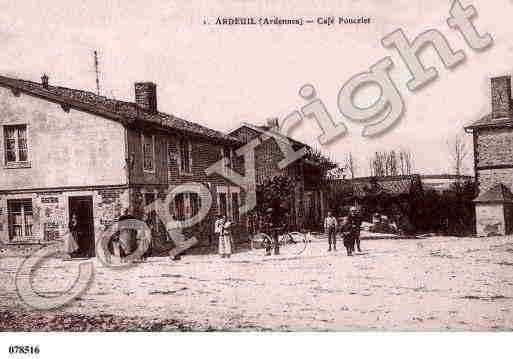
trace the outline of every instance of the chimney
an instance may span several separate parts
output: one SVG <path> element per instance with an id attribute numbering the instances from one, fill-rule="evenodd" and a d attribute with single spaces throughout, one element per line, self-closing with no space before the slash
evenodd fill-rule
<path id="1" fill-rule="evenodd" d="M 148 112 L 153 113 L 157 113 L 157 101 L 156 84 L 151 82 L 138 82 L 134 84 L 135 90 L 135 101 L 138 107 Z"/>
<path id="2" fill-rule="evenodd" d="M 42 73 L 44 74 L 41 77 L 41 81 L 43 88 L 48 89 L 49 85 L 49 78 L 47 74 L 46 73 Z"/>
<path id="3" fill-rule="evenodd" d="M 491 79 L 491 89 L 492 111 L 492 118 L 510 117 L 511 111 L 511 76 L 502 76 L 500 77 L 495 77 Z"/>
<path id="4" fill-rule="evenodd" d="M 271 129 L 279 130 L 279 119 L 277 118 L 269 118 L 265 121 L 267 122 L 267 126 Z"/>

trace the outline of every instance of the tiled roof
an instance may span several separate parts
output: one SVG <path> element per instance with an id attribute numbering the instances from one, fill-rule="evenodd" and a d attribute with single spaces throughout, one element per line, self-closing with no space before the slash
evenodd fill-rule
<path id="1" fill-rule="evenodd" d="M 403 178 L 401 179 L 383 179 L 377 181 L 377 192 L 379 193 L 395 195 L 409 194 L 412 186 L 412 178 Z M 359 182 L 353 182 L 353 188 L 354 194 L 358 197 L 365 197 L 372 188 L 372 183 L 369 181 L 362 182 L 358 181 Z"/>
<path id="2" fill-rule="evenodd" d="M 241 143 L 238 139 L 220 132 L 203 126 L 196 123 L 185 120 L 172 115 L 160 112 L 154 113 L 147 112 L 138 107 L 135 103 L 117 100 L 98 95 L 88 91 L 79 90 L 56 86 L 49 86 L 45 87 L 40 83 L 0 76 L 0 86 L 10 88 L 15 94 L 21 92 L 74 108 L 75 109 L 93 113 L 98 115 L 125 123 L 132 123 L 139 121 L 156 124 L 165 129 L 171 129 L 202 137 L 233 143 Z"/>
<path id="3" fill-rule="evenodd" d="M 271 127 L 265 125 L 261 126 L 255 125 L 248 123 L 244 123 L 244 124 L 230 132 L 229 135 L 236 136 L 241 129 L 245 128 L 249 129 L 254 133 L 254 137 L 256 137 L 263 134 L 264 136 L 267 131 L 272 131 L 274 134 L 274 139 L 277 140 L 282 139 L 287 144 L 291 144 L 295 150 L 299 149 L 303 147 L 309 148 L 309 146 L 303 143 L 285 135 L 280 132 L 281 131 L 272 130 Z"/>
<path id="4" fill-rule="evenodd" d="M 473 200 L 475 202 L 490 202 L 509 203 L 513 203 L 513 195 L 509 189 L 503 184 L 501 183 L 496 185 Z"/>
<path id="5" fill-rule="evenodd" d="M 413 186 L 420 186 L 417 188 L 421 188 L 420 179 L 420 175 L 406 175 L 402 176 L 394 176 L 372 177 L 364 177 L 352 179 L 332 180 L 331 182 L 338 186 L 342 186 L 339 188 L 346 188 L 350 185 L 354 196 L 362 198 L 370 194 L 387 194 L 397 196 L 410 194 Z"/>
<path id="6" fill-rule="evenodd" d="M 465 127 L 465 129 L 481 128 L 486 127 L 496 127 L 509 126 L 513 126 L 513 116 L 507 117 L 494 118 L 492 115 L 493 114 L 489 114 L 474 122 L 470 125 Z"/>
<path id="7" fill-rule="evenodd" d="M 282 135 L 285 138 L 292 143 L 293 146 L 296 147 L 300 148 L 303 147 L 309 147 L 309 146 L 288 136 Z M 265 132 L 266 131 L 271 131 L 272 129 L 271 127 L 266 125 L 261 125 L 263 126 L 257 126 L 255 127 Z"/>

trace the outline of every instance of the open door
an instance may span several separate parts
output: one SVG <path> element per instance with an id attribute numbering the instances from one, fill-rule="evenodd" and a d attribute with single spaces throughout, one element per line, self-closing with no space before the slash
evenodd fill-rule
<path id="1" fill-rule="evenodd" d="M 93 216 L 93 201 L 92 196 L 81 196 L 79 197 L 69 197 L 69 220 L 71 220 L 73 214 L 76 214 L 78 219 L 78 242 L 79 248 L 74 256 L 79 257 L 94 257 L 95 255 L 94 221 Z"/>

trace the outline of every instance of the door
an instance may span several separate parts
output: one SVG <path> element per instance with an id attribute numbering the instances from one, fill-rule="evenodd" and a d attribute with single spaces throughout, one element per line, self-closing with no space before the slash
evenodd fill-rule
<path id="1" fill-rule="evenodd" d="M 94 221 L 93 216 L 93 203 L 92 196 L 81 196 L 79 197 L 69 197 L 69 220 L 71 220 L 73 214 L 77 214 L 78 226 L 78 242 L 79 248 L 76 253 L 77 257 L 95 257 Z"/>

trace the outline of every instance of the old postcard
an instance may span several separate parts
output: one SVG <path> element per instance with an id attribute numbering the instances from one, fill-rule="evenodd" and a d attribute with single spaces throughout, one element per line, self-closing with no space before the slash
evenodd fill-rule
<path id="1" fill-rule="evenodd" d="M 4 0 L 0 4 L 0 330 L 6 332 L 224 332 L 471 331 L 500 332 L 513 330 L 513 103 L 511 85 L 513 55 L 512 0 L 450 0 L 232 1 L 17 1 Z M 1 349 L 7 357 L 36 357 L 44 353 L 39 341 L 11 340 Z"/>

